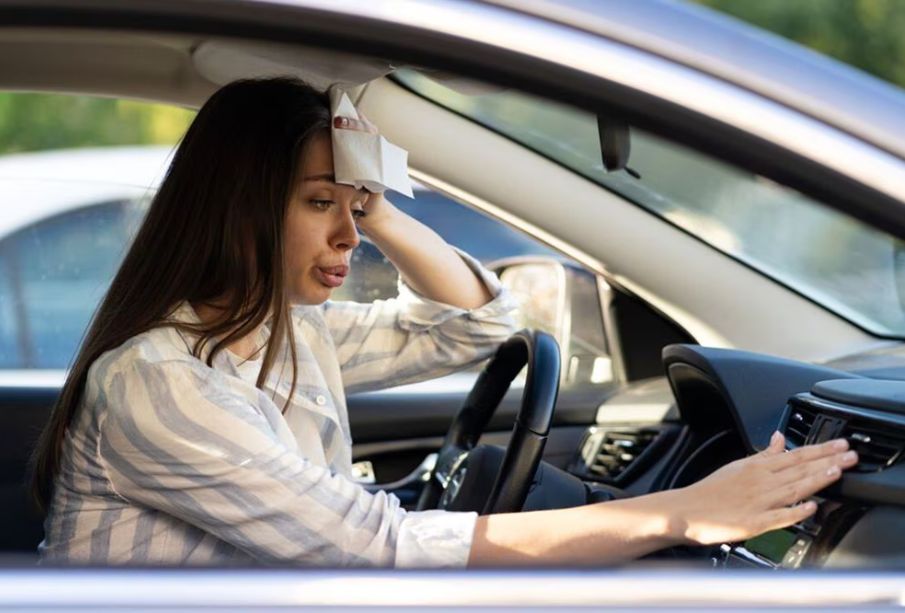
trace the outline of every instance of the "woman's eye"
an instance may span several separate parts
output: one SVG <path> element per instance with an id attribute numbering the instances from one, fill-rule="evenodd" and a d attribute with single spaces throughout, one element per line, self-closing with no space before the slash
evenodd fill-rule
<path id="1" fill-rule="evenodd" d="M 366 210 L 360 209 L 356 209 L 352 211 L 353 215 L 354 218 L 359 219 L 364 218 L 367 214 Z"/>
<path id="2" fill-rule="evenodd" d="M 309 200 L 317 209 L 322 210 L 327 210 L 335 202 L 331 200 L 315 199 Z"/>

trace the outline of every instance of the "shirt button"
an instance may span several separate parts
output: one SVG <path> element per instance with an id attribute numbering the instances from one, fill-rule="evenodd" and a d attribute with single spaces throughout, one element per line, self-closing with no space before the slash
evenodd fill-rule
<path id="1" fill-rule="evenodd" d="M 318 395 L 315 399 L 316 404 L 320 406 L 324 406 L 326 404 L 326 400 L 325 396 L 321 395 Z"/>

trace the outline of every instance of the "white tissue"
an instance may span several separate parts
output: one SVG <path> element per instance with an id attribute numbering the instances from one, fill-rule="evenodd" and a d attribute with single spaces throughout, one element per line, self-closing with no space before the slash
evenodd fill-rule
<path id="1" fill-rule="evenodd" d="M 358 189 L 364 188 L 373 193 L 383 192 L 389 189 L 413 198 L 412 183 L 408 175 L 407 151 L 395 145 L 380 135 L 357 130 L 333 127 L 331 122 L 332 145 L 335 181 L 342 184 L 351 185 Z M 347 95 L 335 86 L 329 89 L 331 105 L 331 118 L 340 116 L 359 120 L 359 115 Z"/>

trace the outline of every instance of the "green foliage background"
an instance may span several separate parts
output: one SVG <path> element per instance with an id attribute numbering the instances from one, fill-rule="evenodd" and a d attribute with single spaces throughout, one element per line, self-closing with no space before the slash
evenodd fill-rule
<path id="1" fill-rule="evenodd" d="M 129 100 L 55 94 L 21 93 L 0 93 L 0 154 L 63 148 L 141 144 L 174 144 L 182 135 L 195 115 L 194 111 L 173 106 Z"/>
<path id="2" fill-rule="evenodd" d="M 857 67 L 905 88 L 905 0 L 695 0 L 700 3 L 788 38 Z M 61 148 L 134 144 L 168 144 L 177 142 L 195 115 L 191 110 L 127 100 L 117 100 L 83 96 L 48 94 L 0 93 L 0 154 Z"/>
<path id="3" fill-rule="evenodd" d="M 901 87 L 905 87 L 905 0 L 697 0 L 697 2 L 782 36 L 861 69 Z"/>

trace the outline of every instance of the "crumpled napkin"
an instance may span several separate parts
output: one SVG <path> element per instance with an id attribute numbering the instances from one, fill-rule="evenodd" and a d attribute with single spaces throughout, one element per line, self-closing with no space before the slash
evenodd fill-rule
<path id="1" fill-rule="evenodd" d="M 395 145 L 380 135 L 356 130 L 332 127 L 332 119 L 338 116 L 359 119 L 357 111 L 346 93 L 337 87 L 330 87 L 329 92 L 331 107 L 331 131 L 335 181 L 342 184 L 352 185 L 357 189 L 363 188 L 373 193 L 380 193 L 390 189 L 411 198 L 414 198 L 411 180 L 408 175 L 407 151 Z"/>

